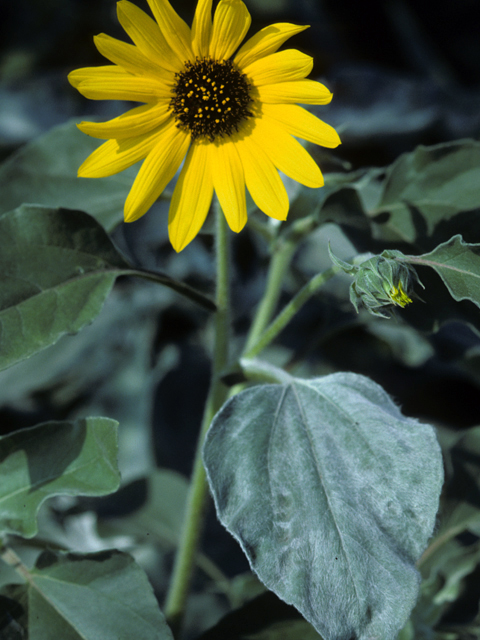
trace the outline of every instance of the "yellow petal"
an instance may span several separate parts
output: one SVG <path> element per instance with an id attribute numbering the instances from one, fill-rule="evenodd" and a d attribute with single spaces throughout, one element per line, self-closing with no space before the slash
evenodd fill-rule
<path id="1" fill-rule="evenodd" d="M 228 59 L 236 50 L 245 36 L 249 28 L 251 21 L 250 15 L 244 3 L 240 0 L 220 0 L 215 12 L 213 24 L 213 31 L 209 51 L 212 58 L 217 60 Z"/>
<path id="2" fill-rule="evenodd" d="M 110 61 L 120 66 L 127 71 L 136 75 L 150 74 L 173 86 L 173 82 L 174 78 L 173 74 L 155 64 L 133 45 L 128 44 L 111 37 L 105 34 L 100 34 L 94 37 L 94 42 L 99 52 Z"/>
<path id="3" fill-rule="evenodd" d="M 241 160 L 244 170 L 246 185 L 256 205 L 267 215 L 279 220 L 285 220 L 288 214 L 289 204 L 287 193 L 277 170 L 265 151 L 255 141 L 252 135 L 243 135 L 241 132 L 232 136 Z"/>
<path id="4" fill-rule="evenodd" d="M 117 138 L 137 137 L 149 132 L 161 125 L 172 114 L 167 102 L 158 104 L 139 106 L 107 122 L 102 123 L 90 122 L 83 122 L 77 125 L 80 130 L 90 136 L 102 139 Z"/>
<path id="5" fill-rule="evenodd" d="M 120 172 L 134 164 L 146 156 L 156 143 L 158 136 L 158 134 L 147 134 L 138 138 L 133 138 L 122 140 L 109 140 L 96 149 L 84 162 L 80 167 L 78 171 L 78 177 L 95 178 L 106 177 Z"/>
<path id="6" fill-rule="evenodd" d="M 287 23 L 277 23 L 266 27 L 258 32 L 248 40 L 240 49 L 235 57 L 234 62 L 242 69 L 261 57 L 263 57 L 275 52 L 285 41 L 294 35 L 308 28 L 308 26 L 299 26 Z"/>
<path id="7" fill-rule="evenodd" d="M 180 175 L 171 200 L 168 225 L 171 244 L 177 252 L 181 251 L 187 244 L 193 240 L 200 230 L 207 215 L 213 195 L 213 185 L 211 173 L 210 152 L 212 144 L 195 142 L 191 147 Z"/>
<path id="8" fill-rule="evenodd" d="M 147 156 L 140 169 L 125 203 L 124 217 L 126 222 L 133 222 L 146 213 L 157 199 L 174 176 L 187 152 L 190 141 L 190 135 L 177 128 L 173 121 L 166 127 L 156 139 L 156 143 Z"/>
<path id="9" fill-rule="evenodd" d="M 273 103 L 289 103 L 312 104 L 328 104 L 331 100 L 333 94 L 322 84 L 313 80 L 305 79 L 266 85 L 256 88 L 255 91 L 260 102 Z"/>
<path id="10" fill-rule="evenodd" d="M 264 116 L 275 120 L 283 125 L 286 131 L 295 136 L 325 147 L 334 148 L 341 144 L 341 140 L 334 128 L 321 120 L 305 109 L 297 105 L 291 104 L 270 104 L 266 103 L 262 105 L 262 112 Z"/>
<path id="11" fill-rule="evenodd" d="M 200 58 L 206 57 L 208 55 L 212 29 L 212 19 L 211 15 L 212 11 L 212 0 L 198 0 L 192 25 L 192 45 L 193 53 Z"/>
<path id="12" fill-rule="evenodd" d="M 252 132 L 252 138 L 258 145 L 262 147 L 275 166 L 285 174 L 296 181 L 309 187 L 317 188 L 323 186 L 324 182 L 320 169 L 313 159 L 300 143 L 273 120 L 263 117 L 256 120 L 256 125 Z"/>
<path id="13" fill-rule="evenodd" d="M 147 103 L 171 99 L 171 89 L 166 83 L 151 77 L 139 77 L 131 74 L 119 67 L 108 67 L 86 68 L 75 71 L 69 74 L 69 80 L 81 94 L 90 99 L 104 100 L 102 99 L 127 100 Z"/>
<path id="14" fill-rule="evenodd" d="M 178 58 L 184 62 L 190 60 L 194 60 L 194 57 L 191 45 L 191 32 L 188 26 L 178 15 L 174 10 L 168 0 L 147 0 L 149 5 L 156 20 L 165 39 Z"/>
<path id="15" fill-rule="evenodd" d="M 302 79 L 309 74 L 313 67 L 313 58 L 294 49 L 289 49 L 266 56 L 255 61 L 242 69 L 242 70 L 252 81 L 255 87 L 267 84 L 284 82 Z"/>
<path id="16" fill-rule="evenodd" d="M 117 5 L 117 15 L 120 23 L 128 35 L 143 54 L 157 64 L 171 71 L 176 72 L 180 71 L 184 65 L 184 61 L 173 52 L 163 36 L 158 25 L 145 13 L 139 8 L 127 0 L 121 0 Z"/>
<path id="17" fill-rule="evenodd" d="M 235 143 L 229 140 L 221 141 L 211 145 L 211 168 L 214 188 L 223 212 L 232 231 L 239 233 L 247 223 L 247 214 L 245 190 L 245 180 L 243 166 L 235 146 Z"/>
<path id="18" fill-rule="evenodd" d="M 120 80 L 130 75 L 122 69 L 114 65 L 107 65 L 105 66 L 80 68 L 73 71 L 68 74 L 68 80 L 73 87 L 77 88 L 83 81 L 102 76 L 105 76 L 112 79 Z"/>

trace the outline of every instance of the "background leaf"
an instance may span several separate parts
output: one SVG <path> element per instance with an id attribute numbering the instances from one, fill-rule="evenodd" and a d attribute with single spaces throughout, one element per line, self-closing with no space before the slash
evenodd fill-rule
<path id="1" fill-rule="evenodd" d="M 419 145 L 414 152 L 401 155 L 389 168 L 381 197 L 375 213 L 382 216 L 382 225 L 388 226 L 392 237 L 400 241 L 414 242 L 419 232 L 431 235 L 435 227 L 442 221 L 446 221 L 462 211 L 470 211 L 480 207 L 480 142 L 473 140 L 462 140 L 426 147 Z"/>
<path id="2" fill-rule="evenodd" d="M 282 601 L 273 592 L 265 592 L 225 616 L 213 627 L 200 636 L 199 640 L 257 640 L 315 640 L 322 640 L 313 627 L 301 617 L 296 609 Z"/>
<path id="3" fill-rule="evenodd" d="M 54 637 L 64 640 L 127 640 L 134 638 L 140 640 L 172 640 L 172 635 L 159 608 L 151 587 L 145 574 L 129 555 L 114 550 L 84 556 L 46 551 L 39 556 L 35 567 L 29 574 L 28 584 L 4 589 L 12 599 L 26 603 L 29 640 L 48 640 Z"/>
<path id="4" fill-rule="evenodd" d="M 15 432 L 0 439 L 0 531 L 31 537 L 37 532 L 36 516 L 41 503 L 50 496 L 62 494 L 73 495 L 100 496 L 116 491 L 120 483 L 120 476 L 117 467 L 117 431 L 118 423 L 107 418 L 87 418 L 69 422 L 49 422 Z"/>
<path id="5" fill-rule="evenodd" d="M 117 175 L 99 180 L 81 179 L 77 177 L 78 168 L 88 156 L 99 146 L 100 142 L 80 132 L 72 121 L 54 128 L 46 134 L 21 148 L 0 166 L 0 214 L 16 208 L 25 203 L 39 204 L 51 207 L 63 207 L 83 210 L 95 217 L 107 230 L 111 230 L 123 220 L 123 211 L 124 203 L 133 182 L 136 169 L 130 169 Z"/>
<path id="6" fill-rule="evenodd" d="M 419 578 L 414 563 L 425 547 L 433 529 L 443 477 L 441 453 L 432 428 L 403 416 L 381 387 L 363 376 L 340 373 L 309 381 L 297 379 L 288 385 L 256 386 L 232 398 L 217 415 L 207 436 L 204 452 L 204 459 L 219 518 L 242 546 L 253 568 L 266 585 L 289 604 L 293 604 L 326 640 L 344 640 L 380 637 L 384 640 L 393 639 L 406 621 L 417 597 Z"/>
<path id="7" fill-rule="evenodd" d="M 420 145 L 414 151 L 403 154 L 382 173 L 378 170 L 366 170 L 363 175 L 356 172 L 349 173 L 344 185 L 340 182 L 324 191 L 318 215 L 318 221 L 330 221 L 340 225 L 345 233 L 360 252 L 370 251 L 377 254 L 386 249 L 398 249 L 406 253 L 419 253 L 429 251 L 459 232 L 468 242 L 480 242 L 480 217 L 477 212 L 480 207 L 480 142 L 469 139 L 439 144 L 427 147 Z"/>

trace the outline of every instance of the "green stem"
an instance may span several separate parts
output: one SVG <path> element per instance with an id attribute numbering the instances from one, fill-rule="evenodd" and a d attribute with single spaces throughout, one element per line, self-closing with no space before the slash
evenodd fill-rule
<path id="1" fill-rule="evenodd" d="M 243 357 L 247 359 L 255 358 L 262 350 L 272 342 L 311 296 L 315 294 L 322 285 L 336 274 L 340 269 L 337 267 L 333 267 L 313 277 L 294 297 L 284 308 L 270 325 L 258 336 L 256 340 L 250 340 Z"/>
<path id="2" fill-rule="evenodd" d="M 217 206 L 216 252 L 217 256 L 217 271 L 215 327 L 215 339 L 211 385 L 206 403 L 196 452 L 184 519 L 184 524 L 175 561 L 172 579 L 165 606 L 165 614 L 175 636 L 180 632 L 187 598 L 203 524 L 204 516 L 208 495 L 208 487 L 202 459 L 202 448 L 206 433 L 215 414 L 227 398 L 228 390 L 220 381 L 220 374 L 227 364 L 229 336 L 229 268 L 228 231 L 225 218 L 219 206 Z"/>
<path id="3" fill-rule="evenodd" d="M 257 309 L 247 340 L 244 353 L 249 353 L 250 348 L 255 344 L 267 325 L 273 315 L 278 304 L 284 280 L 297 246 L 294 242 L 286 241 L 277 247 L 272 257 L 269 268 L 265 292 L 263 297 Z"/>

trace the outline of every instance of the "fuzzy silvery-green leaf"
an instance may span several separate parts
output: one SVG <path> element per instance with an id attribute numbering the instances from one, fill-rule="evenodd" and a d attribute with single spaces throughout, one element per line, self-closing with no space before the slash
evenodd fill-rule
<path id="1" fill-rule="evenodd" d="M 21 620 L 27 627 L 29 640 L 49 640 L 56 638 L 65 640 L 172 640 L 172 634 L 159 607 L 145 573 L 128 554 L 113 550 L 94 554 L 84 555 L 60 553 L 45 551 L 39 557 L 34 568 L 28 573 L 28 583 L 5 589 L 11 599 L 21 602 L 25 610 Z"/>
<path id="2" fill-rule="evenodd" d="M 456 301 L 469 300 L 480 307 L 480 244 L 471 244 L 465 243 L 460 235 L 456 235 L 448 241 L 440 245 L 429 253 L 419 256 L 411 256 L 406 258 L 407 262 L 414 264 L 419 264 L 430 267 L 438 273 L 452 296 Z"/>
<path id="3" fill-rule="evenodd" d="M 99 141 L 83 134 L 76 126 L 75 122 L 68 122 L 57 127 L 22 148 L 7 159 L 0 167 L 0 214 L 16 208 L 25 203 L 32 203 L 53 207 L 63 207 L 86 211 L 97 219 L 107 230 L 111 230 L 123 220 L 123 211 L 124 203 L 133 182 L 135 171 L 130 169 L 117 175 L 98 180 L 81 179 L 77 177 L 78 166 L 99 146 Z"/>
<path id="4" fill-rule="evenodd" d="M 137 275 L 157 281 L 210 308 L 214 308 L 214 304 L 189 287 L 163 274 L 150 273 L 131 267 L 115 247 L 101 225 L 85 212 L 28 205 L 24 205 L 0 216 L 0 337 L 0 371 L 53 344 L 64 334 L 77 332 L 97 316 L 118 275 Z"/>
<path id="5" fill-rule="evenodd" d="M 429 235 L 440 222 L 448 220 L 459 213 L 480 208 L 480 142 L 473 140 L 461 140 L 436 145 L 429 147 L 419 146 L 413 152 L 404 154 L 389 167 L 382 194 L 374 212 L 380 217 L 376 221 L 384 230 L 383 239 L 414 242 L 419 233 Z"/>
<path id="6" fill-rule="evenodd" d="M 312 380 L 293 379 L 289 384 L 256 386 L 231 398 L 216 416 L 206 437 L 204 460 L 219 519 L 241 544 L 254 570 L 267 587 L 288 603 L 293 604 L 326 640 L 376 639 L 393 640 L 408 618 L 418 595 L 419 575 L 414 566 L 433 531 L 443 477 L 442 455 L 432 427 L 405 417 L 379 385 L 364 377 L 351 373 L 340 373 Z"/>
<path id="7" fill-rule="evenodd" d="M 29 538 L 37 533 L 37 512 L 43 501 L 54 495 L 67 495 L 102 496 L 116 491 L 121 483 L 117 463 L 117 422 L 106 418 L 86 418 L 72 421 L 42 423 L 31 428 L 21 430 L 0 438 L 0 532 L 17 534 Z"/>

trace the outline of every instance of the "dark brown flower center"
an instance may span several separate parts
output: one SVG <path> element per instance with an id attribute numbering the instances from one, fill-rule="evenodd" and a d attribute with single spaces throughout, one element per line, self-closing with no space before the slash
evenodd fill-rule
<path id="1" fill-rule="evenodd" d="M 250 87 L 247 77 L 238 70 L 230 60 L 224 60 L 216 61 L 209 58 L 198 59 L 194 62 L 186 62 L 184 71 L 176 74 L 176 84 L 173 90 L 173 97 L 170 104 L 176 119 L 177 126 L 190 132 L 193 140 L 200 137 L 206 137 L 212 142 L 218 137 L 228 136 L 237 131 L 241 122 L 253 115 L 247 108 L 252 100 L 249 93 Z"/>

